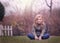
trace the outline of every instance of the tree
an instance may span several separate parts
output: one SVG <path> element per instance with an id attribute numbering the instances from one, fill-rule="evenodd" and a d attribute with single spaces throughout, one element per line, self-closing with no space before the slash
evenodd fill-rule
<path id="1" fill-rule="evenodd" d="M 0 21 L 2 21 L 4 17 L 5 13 L 5 9 L 2 3 L 0 1 Z"/>
<path id="2" fill-rule="evenodd" d="M 52 14 L 52 2 L 53 4 L 52 0 L 50 0 L 50 6 L 47 1 L 48 0 L 45 0 L 46 4 L 50 9 L 50 14 Z"/>

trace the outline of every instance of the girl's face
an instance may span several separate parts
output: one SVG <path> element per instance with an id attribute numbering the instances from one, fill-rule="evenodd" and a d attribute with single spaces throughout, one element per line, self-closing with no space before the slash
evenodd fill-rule
<path id="1" fill-rule="evenodd" d="M 37 25 L 38 24 L 42 24 L 43 20 L 41 16 L 39 16 L 36 20 Z"/>

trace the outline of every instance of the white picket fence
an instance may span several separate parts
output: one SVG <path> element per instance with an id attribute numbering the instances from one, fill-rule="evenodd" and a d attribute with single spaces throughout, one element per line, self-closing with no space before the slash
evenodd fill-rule
<path id="1" fill-rule="evenodd" d="M 0 36 L 13 36 L 12 27 L 12 26 L 7 25 L 9 26 L 4 26 L 0 24 Z"/>

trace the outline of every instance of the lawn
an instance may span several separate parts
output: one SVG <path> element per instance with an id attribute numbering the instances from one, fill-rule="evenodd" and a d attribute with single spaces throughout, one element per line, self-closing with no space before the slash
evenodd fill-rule
<path id="1" fill-rule="evenodd" d="M 49 37 L 51 38 L 44 40 L 30 40 L 28 37 L 24 36 L 15 36 L 11 37 L 0 37 L 0 43 L 60 43 L 60 36 Z"/>

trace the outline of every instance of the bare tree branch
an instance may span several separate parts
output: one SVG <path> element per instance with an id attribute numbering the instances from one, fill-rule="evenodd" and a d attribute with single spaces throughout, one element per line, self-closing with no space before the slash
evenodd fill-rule
<path id="1" fill-rule="evenodd" d="M 50 7 L 50 6 L 47 2 L 47 0 L 45 0 L 47 6 Z"/>
<path id="2" fill-rule="evenodd" d="M 50 15 L 52 11 L 52 0 L 50 2 L 50 6 L 47 1 L 48 0 L 45 0 L 46 4 L 50 9 Z"/>
<path id="3" fill-rule="evenodd" d="M 51 0 L 50 5 L 50 13 L 52 10 L 52 0 Z"/>

